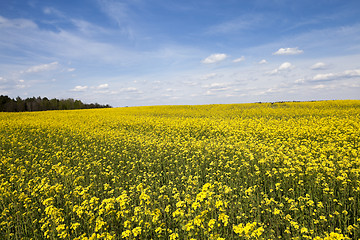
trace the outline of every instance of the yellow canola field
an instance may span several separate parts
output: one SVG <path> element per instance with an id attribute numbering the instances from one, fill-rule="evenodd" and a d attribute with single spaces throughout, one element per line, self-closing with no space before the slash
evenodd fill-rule
<path id="1" fill-rule="evenodd" d="M 0 239 L 228 239 L 360 239 L 360 100 L 344 101 L 266 103 L 194 106 L 167 106 L 15 113 L 0 113 Z"/>

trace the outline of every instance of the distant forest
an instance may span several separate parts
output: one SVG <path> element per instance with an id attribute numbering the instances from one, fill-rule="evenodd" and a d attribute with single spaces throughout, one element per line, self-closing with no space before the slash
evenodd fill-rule
<path id="1" fill-rule="evenodd" d="M 80 100 L 75 100 L 71 98 L 65 99 L 49 99 L 45 97 L 43 98 L 40 97 L 36 98 L 35 97 L 23 99 L 19 97 L 13 99 L 7 96 L 0 95 L 0 112 L 14 112 L 35 111 L 58 110 L 84 109 L 101 108 L 111 108 L 111 105 L 101 105 L 97 103 L 86 104 L 81 102 Z"/>

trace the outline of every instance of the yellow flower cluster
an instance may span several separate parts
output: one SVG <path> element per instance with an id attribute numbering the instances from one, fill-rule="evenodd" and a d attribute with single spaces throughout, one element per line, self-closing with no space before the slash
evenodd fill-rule
<path id="1" fill-rule="evenodd" d="M 234 232 L 241 236 L 245 237 L 247 239 L 259 239 L 263 232 L 264 232 L 264 228 L 262 227 L 257 228 L 257 222 L 252 222 L 254 223 L 248 223 L 244 226 L 241 222 L 238 226 L 233 226 Z"/>
<path id="2" fill-rule="evenodd" d="M 343 101 L 265 103 L 193 106 L 165 106 L 59 111 L 12 113 L 0 113 L 0 235 L 2 239 L 220 239 L 313 239 L 317 240 L 360 239 L 360 101 Z"/>

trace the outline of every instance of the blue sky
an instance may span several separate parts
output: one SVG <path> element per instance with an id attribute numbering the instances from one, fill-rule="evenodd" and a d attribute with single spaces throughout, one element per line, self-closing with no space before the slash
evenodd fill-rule
<path id="1" fill-rule="evenodd" d="M 272 0 L 191 0 L 87 0 L 13 0 L 0 2 L 0 94 L 23 98 L 37 96 L 52 98 L 76 98 L 88 103 L 93 102 L 111 105 L 115 107 L 153 105 L 234 103 L 305 100 L 360 99 L 360 0 L 304 0 L 300 1 Z"/>

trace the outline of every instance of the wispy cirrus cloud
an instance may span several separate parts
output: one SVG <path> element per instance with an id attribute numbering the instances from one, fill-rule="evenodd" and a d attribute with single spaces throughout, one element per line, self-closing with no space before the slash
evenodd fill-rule
<path id="1" fill-rule="evenodd" d="M 126 2 L 127 1 L 123 1 L 105 0 L 98 0 L 98 3 L 102 11 L 109 17 L 114 20 L 120 25 L 124 24 L 126 20 L 127 20 L 130 13 L 130 10 Z"/>
<path id="2" fill-rule="evenodd" d="M 27 19 L 19 18 L 15 19 L 11 19 L 11 20 L 4 17 L 0 16 L 0 28 L 5 29 L 5 28 L 16 29 L 30 29 L 37 28 L 37 25 L 32 21 Z"/>
<path id="3" fill-rule="evenodd" d="M 55 8 L 51 7 L 44 7 L 43 9 L 43 13 L 48 15 L 52 15 L 58 18 L 64 19 L 67 18 L 65 14 Z"/>
<path id="4" fill-rule="evenodd" d="M 103 32 L 95 30 L 99 28 L 89 22 L 81 21 L 85 27 L 87 32 L 81 31 L 73 31 L 73 29 L 66 29 L 58 28 L 56 23 L 54 23 L 58 31 L 53 31 L 49 29 L 41 29 L 34 21 L 23 19 L 8 19 L 0 16 L 0 35 L 8 37 L 0 40 L 0 49 L 10 49 L 17 52 L 23 52 L 25 57 L 34 60 L 34 58 L 39 56 L 38 53 L 39 52 L 46 56 L 51 56 L 55 59 L 67 59 L 64 61 L 69 61 L 69 59 L 76 59 L 85 62 L 92 60 L 92 62 L 99 61 L 119 64 L 127 64 L 137 58 L 141 58 L 140 54 L 134 51 L 125 48 L 120 44 L 114 44 L 106 39 L 102 39 Z M 66 18 L 69 24 L 73 23 L 72 18 Z M 90 30 L 93 35 L 89 38 Z"/>
<path id="5" fill-rule="evenodd" d="M 220 23 L 209 27 L 206 32 L 208 34 L 226 34 L 230 33 L 230 34 L 238 31 L 247 29 L 251 28 L 255 25 L 260 25 L 263 19 L 262 15 L 256 14 L 245 14 L 245 15 L 226 21 Z"/>
<path id="6" fill-rule="evenodd" d="M 125 1 L 103 0 L 98 0 L 98 4 L 99 4 L 101 10 L 111 19 L 116 22 L 118 26 L 121 30 L 122 34 L 126 35 L 129 39 L 134 39 L 135 35 L 134 25 L 135 25 L 134 21 L 131 19 L 136 15 L 134 11 L 131 10 L 131 5 L 135 5 L 139 3 L 139 1 Z"/>

